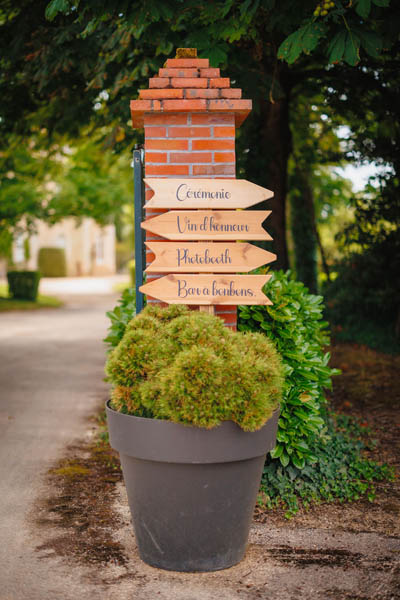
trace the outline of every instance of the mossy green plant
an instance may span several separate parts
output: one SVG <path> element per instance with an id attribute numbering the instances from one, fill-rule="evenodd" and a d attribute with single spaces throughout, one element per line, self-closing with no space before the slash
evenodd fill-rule
<path id="1" fill-rule="evenodd" d="M 232 420 L 247 432 L 259 429 L 272 415 L 279 403 L 283 385 L 282 366 L 280 358 L 272 343 L 263 334 L 235 332 L 225 327 L 221 319 L 210 314 L 190 310 L 185 306 L 172 305 L 166 308 L 149 305 L 127 325 L 123 338 L 109 356 L 106 367 L 107 378 L 113 385 L 111 407 L 117 411 L 138 416 L 169 420 L 178 423 L 211 429 L 226 420 Z"/>

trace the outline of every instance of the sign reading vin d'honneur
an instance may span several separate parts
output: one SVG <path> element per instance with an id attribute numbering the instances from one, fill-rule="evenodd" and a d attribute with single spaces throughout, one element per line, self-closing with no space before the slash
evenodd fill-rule
<path id="1" fill-rule="evenodd" d="M 146 204 L 146 208 L 176 209 L 146 221 L 141 227 L 169 240 L 185 240 L 181 242 L 146 242 L 147 247 L 155 254 L 155 258 L 145 271 L 152 273 L 169 273 L 168 275 L 141 286 L 140 291 L 169 304 L 209 305 L 272 304 L 261 289 L 269 279 L 269 275 L 237 275 L 233 273 L 245 273 L 275 260 L 276 255 L 246 243 L 242 243 L 237 240 L 251 240 L 272 239 L 260 226 L 271 211 L 255 211 L 231 210 L 248 208 L 273 196 L 273 192 L 244 180 L 180 179 L 152 179 L 144 179 L 155 194 Z M 206 273 L 187 276 L 179 273 Z M 222 240 L 236 240 L 232 244 Z M 218 273 L 231 273 L 228 275 L 218 275 Z"/>
<path id="2" fill-rule="evenodd" d="M 142 222 L 141 227 L 146 230 L 170 240 L 236 240 L 240 239 L 247 240 L 272 240 L 271 236 L 263 229 L 262 224 L 272 211 L 264 211 L 218 210 L 214 211 L 208 210 L 194 210 L 182 211 L 172 210 Z"/>

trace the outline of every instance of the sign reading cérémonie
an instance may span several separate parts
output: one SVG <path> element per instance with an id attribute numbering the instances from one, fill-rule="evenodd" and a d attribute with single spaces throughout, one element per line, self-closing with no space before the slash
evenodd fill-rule
<path id="1" fill-rule="evenodd" d="M 145 208 L 213 208 L 218 209 L 247 208 L 273 197 L 274 192 L 245 180 L 231 179 L 171 179 L 145 178 L 145 182 L 154 192 L 154 196 L 145 204 Z"/>

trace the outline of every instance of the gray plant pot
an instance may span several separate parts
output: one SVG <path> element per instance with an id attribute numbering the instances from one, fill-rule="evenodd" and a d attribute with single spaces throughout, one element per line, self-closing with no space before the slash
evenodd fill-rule
<path id="1" fill-rule="evenodd" d="M 266 454 L 275 446 L 279 410 L 259 431 L 248 433 L 232 422 L 226 422 L 211 430 L 181 425 L 161 420 L 136 417 L 114 411 L 107 404 L 106 408 L 111 446 L 119 452 L 140 556 L 145 563 L 163 569 L 188 572 L 217 570 L 227 568 L 239 562 L 244 557 L 253 512 Z"/>

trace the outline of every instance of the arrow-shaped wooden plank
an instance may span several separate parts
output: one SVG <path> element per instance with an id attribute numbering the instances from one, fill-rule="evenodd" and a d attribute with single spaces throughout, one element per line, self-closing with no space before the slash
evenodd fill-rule
<path id="1" fill-rule="evenodd" d="M 145 208 L 179 208 L 183 209 L 190 208 L 213 208 L 217 209 L 248 208 L 262 201 L 273 197 L 273 192 L 267 189 L 245 180 L 227 179 L 201 179 L 145 178 L 145 183 L 155 192 L 153 197 L 145 204 Z"/>
<path id="2" fill-rule="evenodd" d="M 240 239 L 247 240 L 272 240 L 271 236 L 263 229 L 262 224 L 272 211 L 249 211 L 233 210 L 215 211 L 199 210 L 188 211 L 171 211 L 142 222 L 141 227 L 146 230 L 170 240 L 236 240 Z"/>
<path id="3" fill-rule="evenodd" d="M 222 242 L 213 243 L 195 242 L 147 242 L 146 246 L 156 255 L 154 261 L 147 267 L 146 272 L 166 273 L 211 273 L 234 273 L 241 272 L 245 273 L 276 260 L 276 255 L 248 243 Z"/>
<path id="4" fill-rule="evenodd" d="M 272 303 L 262 291 L 262 288 L 272 275 L 188 275 L 170 274 L 139 287 L 141 292 L 166 303 L 171 304 L 206 305 L 271 305 Z"/>

